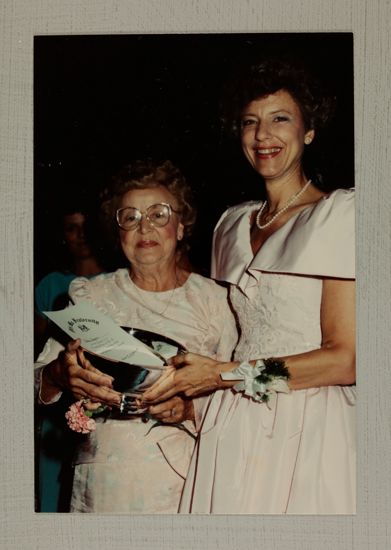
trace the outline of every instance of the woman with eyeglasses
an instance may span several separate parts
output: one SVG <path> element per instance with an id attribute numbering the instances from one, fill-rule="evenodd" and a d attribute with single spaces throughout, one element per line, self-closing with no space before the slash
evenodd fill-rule
<path id="1" fill-rule="evenodd" d="M 225 289 L 209 279 L 188 271 L 184 257 L 188 238 L 195 220 L 195 212 L 190 202 L 190 189 L 179 170 L 169 160 L 161 163 L 139 161 L 124 168 L 113 180 L 105 192 L 102 211 L 128 262 L 128 267 L 91 279 L 77 278 L 72 282 L 69 293 L 73 302 L 89 301 L 121 326 L 128 326 L 155 332 L 175 340 L 185 348 L 223 360 L 229 360 L 237 338 L 234 318 L 229 308 Z M 140 416 L 118 419 L 97 420 L 96 431 L 83 435 L 76 458 L 71 507 L 71 512 L 126 513 L 174 513 L 178 511 L 179 502 L 195 440 L 187 432 L 196 433 L 204 402 L 202 398 L 194 400 L 176 396 L 149 408 L 150 421 L 145 422 Z M 36 371 L 39 404 L 47 405 L 59 399 L 63 392 L 71 392 L 76 399 L 91 399 L 91 409 L 99 403 L 117 408 L 122 396 L 112 388 L 112 378 L 95 369 L 86 359 L 77 341 L 70 342 L 65 349 L 52 338 L 47 344 L 38 361 Z M 182 422 L 187 431 L 167 425 Z M 156 420 L 168 424 L 153 427 Z"/>

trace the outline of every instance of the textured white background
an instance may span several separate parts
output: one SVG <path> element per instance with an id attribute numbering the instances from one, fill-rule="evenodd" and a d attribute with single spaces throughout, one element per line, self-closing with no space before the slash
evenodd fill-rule
<path id="1" fill-rule="evenodd" d="M 390 424 L 391 384 L 389 375 L 390 361 L 390 188 L 390 33 L 390 0 L 127 0 L 0 0 L 0 234 L 2 238 L 0 253 L 0 305 L 1 335 L 0 364 L 3 396 L 0 402 L 0 548 L 8 550 L 96 548 L 118 550 L 224 549 L 315 550 L 385 549 L 391 547 L 389 520 L 391 516 L 391 445 Z M 285 31 L 353 31 L 355 50 L 355 93 L 356 179 L 358 190 L 357 220 L 359 288 L 358 299 L 358 351 L 359 384 L 358 433 L 359 439 L 358 478 L 359 492 L 357 516 L 290 516 L 136 516 L 48 515 L 33 513 L 32 328 L 33 299 L 32 295 L 33 103 L 33 35 L 38 34 L 83 34 L 201 32 L 280 32 Z M 343 146 L 335 135 L 335 148 Z"/>

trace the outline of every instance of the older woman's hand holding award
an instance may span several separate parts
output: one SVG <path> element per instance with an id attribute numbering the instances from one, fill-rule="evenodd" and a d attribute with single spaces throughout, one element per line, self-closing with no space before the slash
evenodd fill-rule
<path id="1" fill-rule="evenodd" d="M 233 386 L 233 382 L 223 380 L 220 375 L 224 372 L 232 370 L 238 365 L 238 362 L 219 362 L 211 358 L 188 352 L 184 352 L 177 355 L 170 360 L 171 368 L 166 370 L 158 380 L 143 394 L 142 398 L 144 403 L 158 402 L 168 399 L 177 394 L 182 394 L 187 397 L 191 397 L 206 394 L 221 389 L 229 388 Z"/>
<path id="2" fill-rule="evenodd" d="M 42 382 L 40 396 L 40 400 L 44 403 L 51 401 L 56 395 L 65 389 L 71 391 L 74 396 L 78 399 L 88 398 L 93 401 L 112 406 L 119 405 L 121 398 L 121 394 L 112 389 L 113 378 L 95 368 L 85 356 L 83 350 L 80 346 L 80 339 L 70 341 L 56 359 L 44 367 L 42 371 Z"/>

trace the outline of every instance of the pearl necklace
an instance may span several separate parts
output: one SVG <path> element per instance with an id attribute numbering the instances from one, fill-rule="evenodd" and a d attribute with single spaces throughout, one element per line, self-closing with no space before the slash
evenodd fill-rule
<path id="1" fill-rule="evenodd" d="M 308 180 L 307 182 L 301 190 L 293 195 L 291 197 L 287 202 L 284 207 L 277 211 L 272 217 L 269 221 L 264 224 L 260 223 L 261 216 L 267 204 L 268 204 L 266 200 L 263 203 L 257 214 L 255 222 L 257 226 L 260 230 L 264 229 L 272 224 L 276 219 L 290 208 L 294 202 L 296 202 L 304 193 L 310 184 L 312 180 Z"/>
<path id="2" fill-rule="evenodd" d="M 175 282 L 174 287 L 171 292 L 170 296 L 164 308 L 161 312 L 157 312 L 155 308 L 153 308 L 147 304 L 146 305 L 145 300 L 140 291 L 140 290 L 134 281 L 132 281 L 135 288 L 137 294 L 141 300 L 141 303 L 148 308 L 151 312 L 156 314 L 160 316 L 163 316 L 168 309 L 171 303 L 176 289 L 177 289 L 179 281 L 178 280 L 177 272 L 175 269 Z M 144 291 L 147 292 L 154 292 L 152 291 Z"/>

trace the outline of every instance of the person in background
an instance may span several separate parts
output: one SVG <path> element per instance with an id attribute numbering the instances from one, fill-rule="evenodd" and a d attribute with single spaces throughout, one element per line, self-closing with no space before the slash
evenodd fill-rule
<path id="1" fill-rule="evenodd" d="M 85 201 L 77 197 L 65 199 L 57 208 L 59 215 L 57 219 L 58 226 L 55 232 L 56 241 L 51 252 L 58 262 L 58 268 L 44 276 L 35 287 L 35 312 L 34 325 L 35 357 L 39 354 L 45 342 L 51 334 L 53 327 L 43 312 L 63 309 L 69 302 L 68 289 L 72 280 L 78 276 L 92 277 L 105 271 L 95 253 L 93 239 L 88 227 L 97 213 L 91 212 Z M 69 504 L 69 457 L 74 446 L 74 439 L 67 428 L 64 418 L 64 405 L 61 403 L 50 408 L 37 410 L 36 419 L 36 462 L 37 508 L 43 512 L 64 511 Z"/>
<path id="2" fill-rule="evenodd" d="M 217 224 L 214 234 L 212 277 L 230 284 L 230 301 L 238 318 L 241 335 L 232 362 L 222 362 L 190 353 L 173 357 L 173 367 L 143 395 L 144 404 L 154 404 L 178 394 L 192 396 L 207 392 L 214 392 L 204 419 L 182 497 L 180 511 L 186 513 L 281 514 L 351 514 L 355 512 L 355 295 L 354 192 L 345 181 L 334 181 L 333 189 L 325 189 L 306 166 L 304 155 L 329 117 L 330 101 L 306 70 L 281 60 L 266 60 L 254 65 L 237 81 L 228 115 L 240 138 L 244 156 L 259 176 L 260 187 L 265 191 L 266 201 L 255 200 L 227 209 Z M 335 146 L 343 146 L 334 135 Z"/>
<path id="3" fill-rule="evenodd" d="M 77 276 L 91 277 L 103 272 L 104 269 L 95 251 L 88 225 L 93 217 L 85 203 L 77 199 L 67 199 L 59 208 L 60 214 L 57 220 L 58 226 L 57 232 L 58 236 L 56 250 L 53 250 L 53 255 L 58 258 L 58 268 L 44 276 L 35 287 L 35 320 L 34 325 L 36 354 L 41 351 L 43 343 L 48 339 L 48 320 L 43 312 L 62 309 L 68 304 L 68 290 L 70 282 Z"/>
<path id="4" fill-rule="evenodd" d="M 81 276 L 72 281 L 69 292 L 72 302 L 88 301 L 120 325 L 155 332 L 179 342 L 184 348 L 209 355 L 219 360 L 229 360 L 237 338 L 235 319 L 229 307 L 226 289 L 209 279 L 188 270 L 185 260 L 189 237 L 195 220 L 195 210 L 191 203 L 190 189 L 183 175 L 170 161 L 158 162 L 148 160 L 134 162 L 120 171 L 107 188 L 102 206 L 108 231 L 120 246 L 127 261 L 127 267 L 89 279 Z M 70 512 L 123 513 L 173 513 L 177 511 L 194 444 L 194 438 L 207 399 L 191 400 L 178 396 L 149 408 L 149 417 L 133 416 L 117 420 L 115 410 L 122 396 L 112 388 L 112 379 L 98 371 L 86 359 L 77 341 L 70 341 L 65 348 L 52 337 L 47 343 L 36 364 L 36 386 L 38 403 L 43 407 L 49 407 L 64 394 L 70 393 L 87 407 L 95 408 L 98 403 L 113 407 L 108 417 L 96 417 L 96 430 L 81 436 L 74 461 L 75 467 Z M 168 425 L 182 423 L 186 430 Z M 154 426 L 156 421 L 167 424 Z"/>

